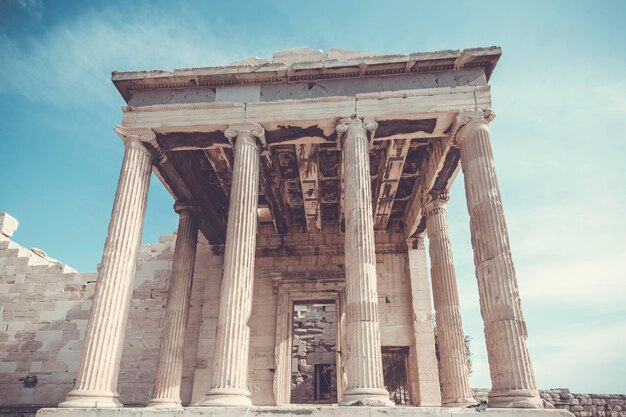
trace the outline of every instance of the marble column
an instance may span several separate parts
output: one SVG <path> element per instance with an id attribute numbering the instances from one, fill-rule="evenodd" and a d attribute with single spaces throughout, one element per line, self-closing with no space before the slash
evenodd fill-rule
<path id="1" fill-rule="evenodd" d="M 189 310 L 189 303 L 195 264 L 198 233 L 198 213 L 196 205 L 185 203 L 175 203 L 174 209 L 179 215 L 179 224 L 176 239 L 171 279 L 167 299 L 164 329 L 158 359 L 155 383 L 152 397 L 147 406 L 163 408 L 181 407 L 180 390 L 183 365 L 183 355 Z"/>
<path id="2" fill-rule="evenodd" d="M 260 152 L 258 141 L 263 139 L 263 129 L 259 125 L 249 124 L 230 127 L 224 134 L 234 142 L 234 161 L 225 247 L 223 275 L 217 329 L 217 336 L 210 389 L 204 399 L 197 405 L 216 406 L 231 406 L 250 405 L 250 392 L 247 384 L 249 353 L 250 330 L 248 326 L 252 305 L 257 223 L 257 213 L 259 182 Z"/>
<path id="3" fill-rule="evenodd" d="M 80 364 L 74 388 L 58 407 L 101 408 L 122 407 L 117 390 L 117 384 L 125 332 L 133 288 L 133 283 L 144 221 L 152 163 L 151 154 L 142 142 L 154 141 L 154 133 L 148 130 L 143 131 L 135 129 L 130 133 L 117 132 L 124 138 L 125 152 L 102 259 L 99 270 L 89 321 L 84 340 Z"/>
<path id="4" fill-rule="evenodd" d="M 462 127 L 455 136 L 460 148 L 461 162 L 464 175 L 467 204 L 470 219 L 471 237 L 480 298 L 481 312 L 484 322 L 492 387 L 488 401 L 489 407 L 506 408 L 542 408 L 542 401 L 538 392 L 526 342 L 527 331 L 522 312 L 516 277 L 511 255 L 508 234 L 495 169 L 489 134 L 489 123 L 495 116 L 490 112 L 481 113 L 461 114 L 457 121 Z"/>
<path id="5" fill-rule="evenodd" d="M 450 240 L 448 234 L 448 226 L 446 205 L 449 198 L 447 192 L 431 195 L 431 200 L 425 205 L 426 224 L 429 241 L 429 247 L 433 296 L 436 318 L 439 354 L 440 378 L 442 389 L 442 404 L 449 407 L 454 406 L 463 407 L 469 405 L 476 404 L 471 391 L 458 292 Z"/>
<path id="6" fill-rule="evenodd" d="M 378 305 L 376 263 L 369 161 L 369 144 L 368 131 L 373 132 L 378 125 L 374 122 L 363 123 L 361 119 L 341 119 L 336 131 L 342 136 L 344 153 L 345 223 L 345 265 L 346 275 L 347 345 L 346 360 L 347 386 L 341 405 L 365 405 L 388 406 L 395 405 L 389 399 L 389 394 L 384 386 L 383 379 L 381 347 L 378 320 Z"/>

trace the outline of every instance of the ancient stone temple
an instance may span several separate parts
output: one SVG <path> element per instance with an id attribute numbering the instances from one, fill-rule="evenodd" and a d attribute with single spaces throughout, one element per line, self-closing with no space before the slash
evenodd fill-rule
<path id="1" fill-rule="evenodd" d="M 446 210 L 450 187 L 461 168 L 465 182 L 465 197 L 470 217 L 473 250 L 492 381 L 488 403 L 491 408 L 542 408 L 526 343 L 527 338 L 490 142 L 489 126 L 493 119 L 489 81 L 502 51 L 496 47 L 388 56 L 339 50 L 321 51 L 303 48 L 275 53 L 272 61 L 253 58 L 227 66 L 166 71 L 114 72 L 113 82 L 127 103 L 116 131 L 124 143 L 125 151 L 104 251 L 80 344 L 73 381 L 58 400 L 60 409 L 39 411 L 73 416 L 72 409 L 122 407 L 122 403 L 146 406 L 153 410 L 189 407 L 211 413 L 225 406 L 280 406 L 303 402 L 386 407 L 402 404 L 425 407 L 463 407 L 475 404 L 469 382 L 461 317 Z M 138 290 L 147 289 L 152 300 L 157 281 L 133 282 L 145 268 L 140 243 L 152 172 L 171 194 L 179 222 L 160 302 L 137 305 Z M 138 307 L 158 316 L 155 343 L 150 346 L 147 320 L 135 319 Z M 383 362 L 398 366 L 393 384 Z M 435 353 L 433 311 L 438 331 L 439 361 Z"/>

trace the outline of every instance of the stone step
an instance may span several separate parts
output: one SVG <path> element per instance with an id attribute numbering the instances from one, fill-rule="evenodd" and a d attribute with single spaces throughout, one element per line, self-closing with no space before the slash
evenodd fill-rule
<path id="1" fill-rule="evenodd" d="M 276 406 L 224 407 L 188 407 L 177 409 L 132 408 L 104 409 L 71 409 L 45 408 L 38 411 L 35 417 L 298 417 L 302 416 L 313 417 L 477 417 L 574 417 L 569 411 L 554 409 L 487 409 L 483 411 L 467 408 L 415 407 L 403 406 L 387 407 L 340 406 L 336 405 L 298 405 Z"/>

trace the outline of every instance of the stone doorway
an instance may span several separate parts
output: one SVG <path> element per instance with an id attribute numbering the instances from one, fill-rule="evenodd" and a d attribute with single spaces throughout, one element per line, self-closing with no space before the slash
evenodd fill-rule
<path id="1" fill-rule="evenodd" d="M 276 329 L 275 360 L 273 387 L 276 404 L 281 405 L 301 402 L 297 397 L 292 400 L 293 376 L 293 369 L 297 366 L 294 360 L 294 326 L 296 309 L 304 309 L 300 306 L 317 305 L 326 306 L 326 314 L 325 323 L 329 323 L 333 320 L 335 333 L 334 359 L 320 360 L 312 363 L 320 365 L 317 380 L 315 367 L 312 366 L 312 385 L 313 402 L 326 403 L 337 403 L 341 401 L 347 383 L 344 366 L 341 356 L 343 346 L 342 336 L 346 331 L 346 321 L 344 309 L 345 302 L 344 279 L 321 279 L 315 280 L 285 279 L 279 273 L 274 280 L 274 292 L 278 297 Z M 330 383 L 330 399 L 326 398 L 326 382 L 323 378 L 328 378 L 332 375 Z M 318 356 L 323 355 L 330 358 L 329 352 L 319 352 Z M 328 316 L 334 306 L 334 319 Z"/>
<path id="2" fill-rule="evenodd" d="M 292 321 L 291 387 L 290 404 L 328 404 L 337 402 L 337 314 L 334 300 L 311 302 L 297 302 L 293 304 Z"/>

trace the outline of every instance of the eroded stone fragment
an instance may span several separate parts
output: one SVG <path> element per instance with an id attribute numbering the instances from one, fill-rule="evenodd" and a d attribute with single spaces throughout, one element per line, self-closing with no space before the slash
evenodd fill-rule
<path id="1" fill-rule="evenodd" d="M 18 228 L 19 224 L 18 220 L 13 217 L 5 212 L 0 212 L 0 233 L 8 237 L 12 237 L 12 236 Z"/>

